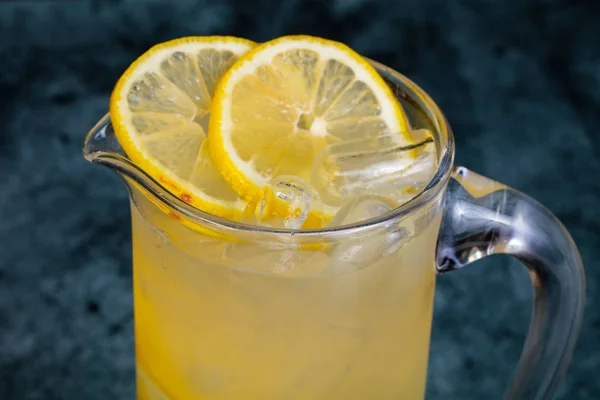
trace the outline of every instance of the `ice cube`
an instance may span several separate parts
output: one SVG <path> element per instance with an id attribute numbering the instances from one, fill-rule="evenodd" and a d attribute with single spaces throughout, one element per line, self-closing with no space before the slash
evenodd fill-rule
<path id="1" fill-rule="evenodd" d="M 379 227 L 357 232 L 351 236 L 340 239 L 331 249 L 332 259 L 331 269 L 337 271 L 361 268 L 372 264 L 398 250 L 409 238 L 408 232 L 396 221 L 392 221 L 383 224 Z M 389 198 L 377 195 L 363 195 L 353 199 L 341 207 L 328 226 L 330 227 L 348 225 L 384 215 L 398 206 L 398 202 Z"/>
<path id="2" fill-rule="evenodd" d="M 340 206 L 346 198 L 367 194 L 383 195 L 403 203 L 409 200 L 427 185 L 435 173 L 437 165 L 435 145 L 430 131 L 422 129 L 410 132 L 415 143 L 411 145 L 398 145 L 398 133 L 381 135 L 374 138 L 365 138 L 332 144 L 326 147 L 315 159 L 312 166 L 311 183 L 326 204 Z"/>
<path id="3" fill-rule="evenodd" d="M 223 254 L 229 269 L 234 271 L 243 272 L 252 272 L 262 274 L 284 276 L 315 276 L 323 274 L 330 263 L 330 255 L 325 251 L 304 249 L 297 245 L 283 245 L 279 243 L 234 243 L 229 246 L 227 252 Z"/>
<path id="4" fill-rule="evenodd" d="M 294 176 L 280 176 L 274 178 L 266 186 L 262 188 L 257 197 L 249 202 L 243 214 L 243 222 L 252 224 L 277 228 L 300 229 L 306 224 L 310 227 L 317 228 L 323 225 L 321 204 L 318 195 L 310 185 L 302 179 Z"/>
<path id="5" fill-rule="evenodd" d="M 377 195 L 362 195 L 354 198 L 340 208 L 328 225 L 330 227 L 340 226 L 355 223 L 376 217 L 384 214 L 397 207 L 398 203 L 395 201 L 386 197 Z"/>

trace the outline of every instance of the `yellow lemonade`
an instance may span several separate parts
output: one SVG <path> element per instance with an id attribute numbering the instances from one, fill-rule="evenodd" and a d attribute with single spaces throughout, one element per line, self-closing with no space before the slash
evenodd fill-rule
<path id="1" fill-rule="evenodd" d="M 432 124 L 423 123 L 414 113 L 406 112 L 393 89 L 368 61 L 341 43 L 308 36 L 287 36 L 261 44 L 233 37 L 195 37 L 178 39 L 154 46 L 127 69 L 112 92 L 110 110 L 115 134 L 130 161 L 161 188 L 149 190 L 129 180 L 132 201 L 134 293 L 138 398 L 144 400 L 251 399 L 422 399 L 424 395 L 435 281 L 434 252 L 440 221 L 440 197 L 428 199 L 427 204 L 397 213 L 397 209 L 421 193 L 436 172 L 437 156 Z"/>
<path id="2" fill-rule="evenodd" d="M 333 250 L 271 249 L 264 243 L 243 244 L 217 240 L 185 228 L 154 206 L 141 194 L 132 202 L 136 348 L 139 400 L 247 399 L 422 399 L 424 394 L 435 280 L 433 256 L 439 224 L 439 209 L 434 207 L 411 215 L 400 224 L 416 228 L 409 240 L 391 254 L 379 255 L 364 265 L 346 263 L 332 271 L 336 256 Z M 375 232 L 371 237 L 376 243 L 383 233 Z M 344 246 L 350 238 L 341 238 L 339 243 Z"/>

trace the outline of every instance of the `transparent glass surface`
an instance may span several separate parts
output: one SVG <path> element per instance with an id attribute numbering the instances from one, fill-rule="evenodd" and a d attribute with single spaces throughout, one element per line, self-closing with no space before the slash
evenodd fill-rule
<path id="1" fill-rule="evenodd" d="M 512 385 L 507 389 L 507 399 L 550 399 L 567 367 L 582 316 L 583 274 L 580 257 L 567 232 L 549 212 L 528 197 L 462 168 L 453 169 L 454 141 L 444 116 L 427 95 L 407 78 L 373 61 L 405 109 L 413 129 L 427 128 L 433 132 L 439 154 L 439 169 L 430 184 L 410 202 L 381 216 L 354 224 L 329 229 L 294 231 L 246 225 L 213 216 L 193 208 L 167 191 L 125 156 L 118 144 L 107 115 L 87 135 L 83 155 L 92 162 L 111 167 L 122 176 L 130 192 L 133 229 L 135 320 L 139 399 L 227 399 L 252 398 L 278 399 L 423 398 L 436 274 L 459 268 L 488 254 L 507 253 L 519 258 L 528 268 L 534 284 L 536 299 L 530 334 Z"/>

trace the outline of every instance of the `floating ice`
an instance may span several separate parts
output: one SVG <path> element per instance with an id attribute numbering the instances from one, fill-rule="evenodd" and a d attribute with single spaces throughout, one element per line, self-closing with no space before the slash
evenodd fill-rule
<path id="1" fill-rule="evenodd" d="M 280 176 L 271 180 L 269 184 L 262 188 L 258 197 L 249 202 L 243 214 L 243 222 L 265 226 L 290 229 L 299 229 L 308 224 L 312 227 L 321 227 L 312 225 L 322 225 L 322 220 L 318 221 L 322 213 L 320 201 L 317 194 L 308 183 L 300 178 L 292 176 Z"/>
<path id="2" fill-rule="evenodd" d="M 311 183 L 326 204 L 340 206 L 344 200 L 358 195 L 369 194 L 383 195 L 403 203 L 409 200 L 427 185 L 435 173 L 437 165 L 435 145 L 430 131 L 423 129 L 410 132 L 415 144 L 405 145 L 398 144 L 399 133 L 381 135 L 374 138 L 365 138 L 332 144 L 326 147 L 316 158 L 313 164 L 311 174 Z"/>
<path id="3" fill-rule="evenodd" d="M 332 270 L 347 270 L 349 266 L 354 269 L 362 268 L 375 262 L 400 248 L 408 239 L 408 233 L 396 223 L 383 224 L 380 228 L 364 231 L 358 231 L 355 235 L 344 238 L 334 245 L 331 251 L 332 257 Z M 384 215 L 398 206 L 397 201 L 378 195 L 363 195 L 353 199 L 342 207 L 331 221 L 328 227 L 341 226 L 356 223 Z"/>

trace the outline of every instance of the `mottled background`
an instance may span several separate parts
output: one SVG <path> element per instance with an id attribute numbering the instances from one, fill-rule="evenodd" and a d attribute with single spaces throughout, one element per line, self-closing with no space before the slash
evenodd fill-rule
<path id="1" fill-rule="evenodd" d="M 600 3 L 593 1 L 394 1 L 356 0 L 318 1 L 213 0 L 195 1 L 63 1 L 0 1 L 0 399 L 134 399 L 134 372 L 131 285 L 130 220 L 125 188 L 111 172 L 84 162 L 80 150 L 85 133 L 105 113 L 111 88 L 126 66 L 154 43 L 185 35 L 231 34 L 262 41 L 287 33 L 309 33 L 343 41 L 363 54 L 403 72 L 427 90 L 445 112 L 456 133 L 458 162 L 534 196 L 556 213 L 572 233 L 587 267 L 588 303 L 582 334 L 570 369 L 559 394 L 560 399 L 596 399 L 600 390 L 600 368 L 598 291 L 600 247 L 600 45 Z M 499 399 L 517 360 L 529 321 L 531 294 L 526 271 L 510 259 L 499 256 L 439 279 L 427 391 L 427 399 Z"/>

